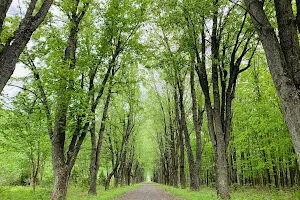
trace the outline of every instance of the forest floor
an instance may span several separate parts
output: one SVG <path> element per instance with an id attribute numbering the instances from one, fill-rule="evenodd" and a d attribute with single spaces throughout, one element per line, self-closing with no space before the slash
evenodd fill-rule
<path id="1" fill-rule="evenodd" d="M 177 197 L 168 193 L 161 188 L 150 183 L 145 183 L 145 184 L 141 186 L 134 190 L 130 191 L 123 195 L 115 199 L 116 200 L 184 200 L 184 199 Z"/>

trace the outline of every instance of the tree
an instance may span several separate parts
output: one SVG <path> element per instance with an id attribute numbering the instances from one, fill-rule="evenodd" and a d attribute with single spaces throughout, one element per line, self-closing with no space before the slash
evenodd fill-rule
<path id="1" fill-rule="evenodd" d="M 21 21 L 18 27 L 15 31 L 10 37 L 3 41 L 5 33 L 5 29 L 2 27 L 6 25 L 5 24 L 6 15 L 11 4 L 13 0 L 1 0 L 0 3 L 1 7 L 0 8 L 0 38 L 1 38 L 0 42 L 3 47 L 0 50 L 0 94 L 8 81 L 15 70 L 15 66 L 18 61 L 18 59 L 22 52 L 25 47 L 29 41 L 33 33 L 39 26 L 44 20 L 53 1 L 54 0 L 46 0 L 42 1 L 42 5 L 40 6 L 37 0 L 31 0 L 29 4 L 25 15 Z"/>
<path id="2" fill-rule="evenodd" d="M 178 143 L 180 147 L 180 169 L 181 185 L 184 189 L 185 185 L 184 164 L 184 145 L 187 152 L 189 169 L 190 183 L 191 189 L 196 191 L 199 190 L 199 179 L 200 169 L 197 165 L 200 161 L 199 159 L 201 147 L 200 146 L 201 135 L 199 134 L 201 130 L 201 123 L 198 117 L 198 113 L 197 114 L 195 123 L 196 128 L 197 148 L 196 159 L 195 159 L 191 144 L 190 135 L 192 131 L 189 130 L 187 124 L 188 120 L 186 116 L 187 115 L 184 103 L 184 95 L 186 74 L 190 67 L 187 57 L 183 49 L 187 48 L 184 44 L 181 33 L 179 33 L 171 26 L 167 25 L 165 20 L 171 20 L 173 16 L 172 15 L 165 18 L 163 17 L 156 22 L 158 27 L 156 31 L 156 38 L 158 35 L 158 41 L 164 49 L 163 53 L 164 57 L 160 59 L 158 64 L 163 70 L 166 75 L 165 80 L 169 86 L 170 84 L 174 90 L 174 104 L 177 127 L 178 135 Z M 194 82 L 192 73 L 191 89 L 192 91 L 192 100 L 194 107 L 198 111 L 196 92 L 193 86 Z M 173 130 L 170 128 L 170 135 L 174 134 Z M 174 46 L 178 46 L 178 42 L 181 45 L 175 50 Z M 170 119 L 170 127 L 173 125 Z M 166 129 L 167 124 L 165 124 L 165 133 Z M 176 20 L 176 26 L 179 24 Z M 194 64 L 192 61 L 192 68 Z M 170 9 L 169 7 L 164 9 Z M 176 35 L 173 35 L 175 31 Z M 177 13 L 179 12 L 176 8 Z"/>
<path id="3" fill-rule="evenodd" d="M 95 118 L 93 118 L 91 133 L 92 143 L 91 166 L 90 164 L 91 176 L 89 194 L 96 194 L 96 182 L 99 165 L 100 160 L 99 159 L 102 142 L 103 135 L 105 130 L 105 123 L 107 116 L 108 108 L 110 100 L 112 85 L 115 84 L 113 80 L 118 70 L 122 67 L 126 67 L 126 62 L 130 67 L 132 57 L 131 54 L 137 53 L 137 50 L 140 46 L 137 41 L 138 30 L 142 23 L 145 19 L 145 11 L 147 7 L 147 3 L 143 2 L 140 2 L 140 7 L 134 7 L 131 1 L 121 3 L 113 0 L 109 2 L 107 12 L 106 10 L 104 21 L 105 19 L 104 36 L 104 40 L 109 40 L 112 49 L 115 49 L 111 53 L 109 62 L 110 82 L 107 97 L 100 127 L 98 142 L 96 142 L 95 135 Z M 95 98 L 93 94 L 91 100 L 95 104 L 99 97 Z M 105 45 L 104 49 L 109 49 L 109 47 Z M 95 109 L 92 110 L 93 115 L 95 115 Z M 135 2 L 137 6 L 138 2 Z M 125 19 L 127 18 L 131 20 Z"/>
<path id="4" fill-rule="evenodd" d="M 297 14 L 295 15 L 293 10 L 294 2 L 293 3 L 289 0 L 275 0 L 272 7 L 275 7 L 278 30 L 279 34 L 277 35 L 266 13 L 266 8 L 264 8 L 264 1 L 254 0 L 244 0 L 246 6 L 251 16 L 252 20 L 263 46 L 275 87 L 276 87 L 277 93 L 281 101 L 285 118 L 293 143 L 298 160 L 298 165 L 300 162 L 300 126 L 299 128 L 300 120 L 299 114 L 300 110 L 300 100 L 299 96 L 300 78 L 300 55 L 298 34 L 300 29 L 300 1 L 296 1 Z"/>
<path id="5" fill-rule="evenodd" d="M 95 127 L 92 127 L 91 141 L 92 143 L 92 151 L 90 165 L 90 181 L 89 194 L 97 194 L 96 186 L 97 182 L 97 177 L 100 164 L 100 156 L 102 145 L 103 135 L 105 131 L 106 125 L 107 115 L 111 98 L 112 88 L 113 84 L 111 80 L 110 83 L 103 111 L 102 116 L 100 127 L 98 135 L 98 140 L 96 140 L 96 136 L 94 132 Z M 114 68 L 113 70 L 113 75 L 114 73 Z M 114 75 L 111 78 L 112 80 Z"/>
<path id="6" fill-rule="evenodd" d="M 99 174 L 106 189 L 137 183 L 152 175 L 153 181 L 176 187 L 187 188 L 192 191 L 199 191 L 201 184 L 216 186 L 217 195 L 223 199 L 230 198 L 229 185 L 235 189 L 241 186 L 261 186 L 281 188 L 294 186 L 300 182 L 300 173 L 287 130 L 282 119 L 280 104 L 270 83 L 270 78 L 262 52 L 255 50 L 261 48 L 256 40 L 254 27 L 248 23 L 258 12 L 252 8 L 259 1 L 251 0 L 250 10 L 245 9 L 235 1 L 215 0 L 165 0 L 150 1 L 144 0 L 65 0 L 55 2 L 55 12 L 51 13 L 44 24 L 33 33 L 30 42 L 19 59 L 31 72 L 27 77 L 13 80 L 22 81 L 22 85 L 10 85 L 21 90 L 11 101 L 4 100 L 6 106 L 0 107 L 0 152 L 1 176 L 0 184 L 8 185 L 29 183 L 34 186 L 40 183 L 40 188 L 53 178 L 52 199 L 66 199 L 69 185 L 85 186 L 88 194 L 96 195 Z M 299 30 L 287 32 L 280 27 L 278 36 L 273 35 L 276 45 L 264 44 L 271 51 L 278 50 L 280 58 L 271 62 L 278 67 L 297 65 L 298 47 L 296 36 L 291 33 Z M 275 0 L 275 4 L 270 3 L 262 8 L 262 13 L 276 14 L 278 24 L 290 28 L 286 15 L 297 8 L 297 0 L 295 5 L 287 0 Z M 297 68 L 282 74 L 291 81 L 283 83 L 281 75 L 274 77 L 288 103 L 295 102 L 284 91 L 290 84 L 295 86 L 293 91 L 297 91 Z M 0 43 L 5 44 L 20 22 L 19 16 L 6 17 L 1 29 Z M 270 40 L 268 30 L 261 29 L 264 40 Z M 39 0 L 32 13 L 38 12 L 44 1 Z M 52 147 L 52 163 L 46 159 Z M 293 107 L 285 102 L 286 111 L 290 111 Z M 272 73 L 284 70 L 275 67 Z M 43 170 L 47 179 L 42 181 Z M 298 27 L 294 24 L 291 31 Z M 254 14 L 249 15 L 251 8 Z M 287 44 L 293 48 L 288 49 Z"/>
<path id="7" fill-rule="evenodd" d="M 0 144 L 6 147 L 6 151 L 11 153 L 16 152 L 20 153 L 25 155 L 28 168 L 29 174 L 29 183 L 33 188 L 33 192 L 38 184 L 40 179 L 38 175 L 42 175 L 42 170 L 43 172 L 45 162 L 50 155 L 50 151 L 49 144 L 46 137 L 45 130 L 45 125 L 44 121 L 39 120 L 42 114 L 43 116 L 41 105 L 36 95 L 32 95 L 29 91 L 23 92 L 18 94 L 13 102 L 14 109 L 5 115 L 10 116 L 9 120 L 4 118 L 3 119 L 1 126 L 6 130 L 1 133 L 3 139 Z"/>
<path id="8" fill-rule="evenodd" d="M 77 132 L 81 130 L 76 129 L 69 146 L 67 154 L 65 153 L 65 149 L 67 126 L 67 118 L 72 97 L 71 89 L 74 88 L 74 83 L 76 79 L 74 71 L 76 67 L 76 53 L 78 37 L 78 33 L 80 28 L 80 24 L 87 11 L 90 2 L 69 0 L 71 1 L 65 1 L 61 3 L 60 7 L 68 18 L 68 33 L 66 45 L 64 50 L 63 56 L 58 59 L 61 72 L 57 77 L 58 85 L 56 88 L 56 107 L 54 117 L 51 114 L 51 108 L 49 100 L 49 96 L 47 96 L 46 89 L 43 84 L 40 73 L 35 64 L 34 60 L 28 52 L 25 56 L 26 60 L 24 62 L 32 71 L 33 76 L 36 82 L 38 91 L 43 105 L 47 121 L 47 127 L 52 147 L 52 160 L 54 175 L 54 186 L 52 195 L 52 199 L 65 199 L 67 191 L 68 179 L 80 149 L 80 147 L 85 137 L 86 131 L 82 131 L 81 135 Z M 60 50 L 64 48 L 59 48 Z"/>
<path id="9" fill-rule="evenodd" d="M 108 124 L 110 125 L 110 129 L 106 132 L 107 136 L 106 140 L 111 156 L 112 169 L 109 173 L 106 179 L 105 184 L 105 189 L 108 190 L 110 186 L 110 182 L 112 177 L 114 176 L 114 186 L 118 187 L 119 184 L 123 184 L 125 180 L 125 173 L 124 173 L 127 169 L 126 165 L 131 152 L 131 148 L 134 142 L 134 133 L 138 128 L 139 119 L 138 114 L 141 109 L 139 105 L 138 98 L 140 96 L 140 92 L 137 90 L 137 86 L 135 77 L 131 77 L 127 76 L 126 77 L 127 73 L 135 74 L 137 70 L 133 67 L 130 71 L 124 70 L 119 74 L 119 80 L 123 87 L 119 92 L 120 94 L 118 99 L 114 99 L 113 108 L 109 114 L 108 118 L 109 118 Z M 127 176 L 127 183 L 129 182 L 130 176 Z M 134 162 L 130 159 L 132 164 Z M 130 173 L 132 168 L 130 166 Z"/>
<path id="10" fill-rule="evenodd" d="M 197 3 L 193 1 L 172 1 L 164 7 L 160 8 L 168 11 L 157 23 L 162 29 L 162 41 L 167 44 L 166 48 L 169 53 L 164 56 L 164 62 L 159 63 L 159 65 L 172 65 L 175 71 L 176 75 L 169 72 L 175 78 L 179 96 L 179 106 L 182 128 L 184 134 L 185 144 L 187 151 L 191 180 L 191 187 L 194 185 L 196 189 L 197 182 L 193 185 L 194 170 L 195 160 L 188 141 L 188 132 L 184 120 L 185 116 L 184 106 L 181 102 L 183 99 L 183 81 L 187 70 L 185 69 L 187 65 L 190 72 L 195 70 L 198 76 L 199 86 L 204 96 L 207 121 L 215 157 L 216 179 L 217 194 L 223 198 L 229 198 L 229 186 L 227 166 L 227 149 L 230 138 L 232 118 L 232 102 L 235 96 L 236 83 L 239 74 L 249 68 L 256 46 L 253 42 L 253 31 L 247 24 L 247 12 L 244 13 L 242 18 L 236 19 L 237 13 L 243 11 L 233 4 L 226 4 L 222 1 L 204 1 L 202 6 L 198 7 Z M 197 107 L 196 100 L 193 87 L 194 79 L 194 71 L 190 75 L 193 118 L 195 129 L 199 137 L 199 128 L 201 124 L 201 113 Z M 198 136 L 198 155 L 200 151 L 201 140 Z M 207 62 L 207 54 L 211 55 L 211 62 Z M 247 58 L 247 63 L 244 67 L 242 61 Z M 210 21 L 212 26 L 209 30 L 207 25 Z M 197 157 L 198 163 L 199 165 L 199 155 Z M 168 41 L 168 37 L 173 39 Z M 206 37 L 209 33 L 210 37 Z"/>
<path id="11" fill-rule="evenodd" d="M 201 45 L 198 44 L 197 37 L 199 37 L 195 28 L 195 22 L 186 9 L 188 31 L 195 59 L 196 70 L 198 75 L 201 88 L 205 98 L 205 106 L 209 131 L 214 151 L 216 174 L 216 182 L 217 194 L 222 198 L 230 198 L 229 191 L 229 186 L 226 154 L 230 136 L 232 123 L 232 102 L 235 96 L 236 83 L 239 74 L 249 68 L 255 49 L 250 43 L 252 39 L 252 35 L 251 30 L 245 25 L 247 13 L 246 12 L 240 22 L 233 24 L 229 24 L 235 17 L 234 5 L 228 8 L 223 6 L 221 1 L 216 0 L 212 3 L 214 8 L 212 17 L 211 48 L 211 72 L 212 88 L 210 87 L 205 57 L 206 51 L 206 41 L 205 26 L 199 35 L 202 39 Z M 241 68 L 241 62 L 248 52 L 251 52 L 246 67 Z M 226 35 L 226 31 L 232 31 L 232 26 L 237 29 L 235 33 Z M 205 23 L 205 15 L 202 22 Z M 200 58 L 200 51 L 202 55 Z"/>

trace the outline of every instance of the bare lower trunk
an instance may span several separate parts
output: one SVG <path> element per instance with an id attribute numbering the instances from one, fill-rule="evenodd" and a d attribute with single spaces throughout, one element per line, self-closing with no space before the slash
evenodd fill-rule
<path id="1" fill-rule="evenodd" d="M 98 170 L 94 167 L 90 169 L 90 182 L 89 191 L 88 193 L 92 195 L 96 195 L 97 193 L 97 187 L 96 189 L 97 183 L 97 178 Z"/>
<path id="2" fill-rule="evenodd" d="M 68 171 L 67 166 L 64 161 L 59 155 L 56 155 L 56 151 L 54 150 L 52 150 L 52 154 L 54 173 L 54 185 L 51 199 L 54 200 L 62 200 L 66 198 L 67 191 L 68 185 Z"/>
<path id="3" fill-rule="evenodd" d="M 191 191 L 199 191 L 199 173 L 198 175 L 199 170 L 196 169 L 196 167 L 195 165 L 192 169 L 190 166 L 190 187 Z"/>
<path id="4" fill-rule="evenodd" d="M 92 150 L 91 153 L 90 170 L 90 182 L 89 191 L 88 193 L 92 195 L 96 195 L 97 193 L 96 188 L 97 174 L 98 172 L 96 160 L 97 152 L 96 143 L 95 126 L 95 119 L 94 117 L 92 124 L 91 131 L 90 129 L 91 135 Z M 92 114 L 95 115 L 95 113 Z"/>
<path id="5" fill-rule="evenodd" d="M 92 195 L 96 195 L 97 193 L 97 187 L 96 189 L 97 181 L 98 167 L 96 161 L 96 155 L 97 157 L 96 149 L 93 148 L 92 151 L 90 167 L 90 178 L 89 191 L 88 193 Z"/>
<path id="6" fill-rule="evenodd" d="M 179 165 L 180 171 L 179 169 L 180 177 L 180 184 L 182 189 L 185 189 L 186 187 L 186 180 L 184 168 L 185 168 L 185 162 L 184 149 L 183 134 L 181 133 L 179 133 L 179 142 L 180 140 L 179 147 L 180 152 L 179 159 Z"/>
<path id="7" fill-rule="evenodd" d="M 178 137 L 178 142 L 179 160 L 179 168 L 180 184 L 182 189 L 185 189 L 186 187 L 186 179 L 184 169 L 184 148 L 183 133 L 182 129 L 180 125 L 180 121 L 179 106 L 178 94 L 175 86 L 174 88 L 174 92 L 175 110 L 175 117 L 177 125 L 178 133 L 177 131 Z"/>
<path id="8" fill-rule="evenodd" d="M 119 175 L 116 171 L 114 174 L 114 188 L 117 188 L 119 184 L 119 182 L 123 183 L 122 182 L 122 178 L 121 180 L 120 182 L 119 176 Z"/>
<path id="9" fill-rule="evenodd" d="M 198 180 L 198 189 L 199 191 L 200 182 L 201 182 L 200 178 L 201 162 L 202 153 L 201 140 L 201 132 L 203 115 L 203 111 L 201 111 L 198 107 L 197 97 L 194 82 L 194 72 L 195 74 L 194 70 L 195 60 L 193 56 L 190 56 L 194 59 L 192 59 L 190 77 L 191 92 L 192 102 L 192 106 L 193 120 L 196 136 L 196 156 L 195 161 L 196 159 L 194 173 L 196 175 L 195 179 L 196 177 Z M 196 188 L 197 190 L 197 186 L 196 184 Z"/>
<path id="10" fill-rule="evenodd" d="M 112 171 L 107 177 L 105 181 L 105 190 L 108 190 L 110 187 L 110 183 L 111 179 L 114 174 Z"/>
<path id="11" fill-rule="evenodd" d="M 172 130 L 171 137 L 171 149 L 172 147 L 171 152 L 171 180 L 172 186 L 177 187 L 178 187 L 178 156 L 176 150 L 174 133 Z"/>
<path id="12" fill-rule="evenodd" d="M 116 165 L 113 170 L 114 171 L 110 172 L 106 179 L 105 184 L 105 190 L 108 190 L 110 186 L 110 183 L 112 176 L 115 176 L 116 178 L 115 173 L 117 172 L 119 164 L 118 165 L 118 160 L 116 164 Z"/>
<path id="13" fill-rule="evenodd" d="M 283 107 L 286 114 L 285 115 L 285 119 L 294 145 L 295 151 L 297 155 L 298 161 L 298 165 L 299 167 L 300 159 L 300 133 L 299 129 L 300 119 L 299 112 L 300 114 L 300 103 L 299 96 L 298 98 L 290 101 L 283 102 Z M 298 95 L 298 91 L 294 93 L 295 96 Z"/>
<path id="14" fill-rule="evenodd" d="M 199 170 L 197 170 L 196 164 L 195 164 L 191 147 L 189 143 L 188 141 L 187 143 L 187 139 L 185 139 L 186 141 L 185 143 L 186 145 L 188 157 L 189 168 L 190 180 L 190 189 L 193 191 L 199 191 L 199 173 L 198 175 Z M 187 138 L 186 134 L 185 137 L 186 138 Z"/>
<path id="15" fill-rule="evenodd" d="M 186 122 L 185 112 L 185 108 L 183 102 L 183 89 L 182 85 L 179 81 L 177 82 L 179 94 L 179 99 L 180 117 L 181 115 L 180 121 L 180 125 L 182 130 L 184 134 L 185 144 L 187 152 L 189 168 L 190 178 L 190 186 L 191 190 L 195 191 L 199 191 L 199 173 L 198 175 L 199 170 L 196 169 L 196 165 L 190 142 L 190 138 L 187 125 Z"/>
<path id="16" fill-rule="evenodd" d="M 226 154 L 226 150 L 225 145 L 219 144 L 217 147 L 217 151 L 215 155 L 215 159 L 216 167 L 215 165 L 216 171 L 216 187 L 218 196 L 219 196 L 223 199 L 229 199 L 230 197 L 229 191 L 228 176 L 227 163 Z"/>
<path id="17" fill-rule="evenodd" d="M 131 175 L 130 177 L 131 173 L 131 171 L 129 168 L 127 171 L 126 180 L 127 178 L 126 182 L 129 187 L 131 184 Z"/>
<path id="18" fill-rule="evenodd" d="M 67 171 L 65 167 L 63 167 L 59 169 L 55 169 L 54 174 L 54 186 L 53 190 L 52 197 L 51 199 L 56 200 L 62 200 L 66 198 L 68 183 L 68 178 Z"/>

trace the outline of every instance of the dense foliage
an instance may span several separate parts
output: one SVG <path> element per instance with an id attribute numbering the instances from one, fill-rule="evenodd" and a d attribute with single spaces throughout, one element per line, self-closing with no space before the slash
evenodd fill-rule
<path id="1" fill-rule="evenodd" d="M 13 75 L 3 91 L 0 108 L 0 192 L 8 198 L 22 186 L 31 186 L 36 193 L 33 198 L 48 198 L 55 199 L 76 198 L 73 194 L 79 187 L 89 194 L 112 198 L 116 196 L 103 191 L 113 187 L 136 184 L 147 180 L 197 192 L 205 185 L 206 198 L 230 198 L 230 192 L 244 188 L 252 191 L 259 186 L 267 190 L 285 189 L 284 198 L 293 197 L 291 191 L 297 190 L 300 183 L 300 173 L 297 159 L 296 114 L 293 119 L 289 98 L 296 102 L 294 97 L 286 95 L 278 85 L 279 79 L 268 53 L 265 59 L 264 50 L 269 50 L 263 35 L 251 21 L 252 17 L 241 1 L 209 0 L 155 0 L 73 0 L 37 1 L 19 2 L 20 9 L 27 10 L 27 15 L 22 12 L 5 15 L 0 28 L 0 58 L 24 29 L 19 28 L 27 19 L 38 18 L 38 14 L 48 3 L 52 6 L 41 25 L 37 23 L 25 38 L 19 50 L 16 74 L 21 69 L 28 71 L 29 75 L 20 77 Z M 258 4 L 280 36 L 286 34 L 280 25 L 285 24 L 279 20 L 282 4 L 277 0 L 264 4 L 257 0 L 244 0 L 249 11 Z M 186 190 L 164 188 L 189 199 L 198 198 L 198 193 L 186 194 Z M 297 71 L 289 74 L 297 86 Z M 238 198 L 246 193 L 237 191 L 231 197 Z M 208 187 L 216 187 L 217 195 L 213 194 Z M 127 189 L 113 190 L 118 194 L 124 193 Z M 283 43 L 281 49 L 283 59 L 286 50 Z M 17 9 L 14 1 L 10 9 Z M 66 194 L 70 185 L 72 194 Z M 295 62 L 286 58 L 288 64 Z M 281 82 L 287 89 L 289 84 Z M 0 67 L 4 67 L 0 59 Z"/>

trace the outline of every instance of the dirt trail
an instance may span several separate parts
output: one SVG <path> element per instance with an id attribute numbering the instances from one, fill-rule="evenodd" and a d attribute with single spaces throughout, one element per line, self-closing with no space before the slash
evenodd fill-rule
<path id="1" fill-rule="evenodd" d="M 145 184 L 132 191 L 130 191 L 123 195 L 116 198 L 115 200 L 184 200 L 184 199 L 174 196 L 166 192 L 162 189 L 152 184 L 148 183 Z"/>

